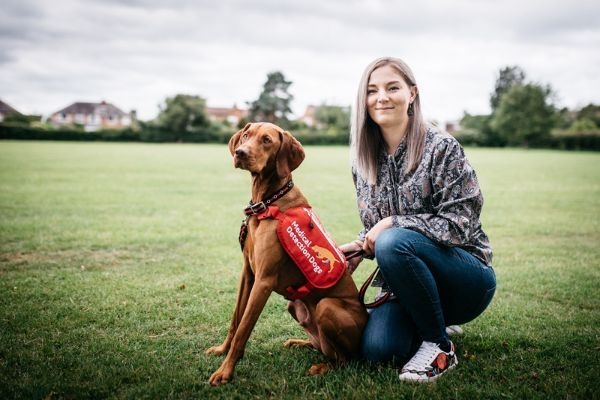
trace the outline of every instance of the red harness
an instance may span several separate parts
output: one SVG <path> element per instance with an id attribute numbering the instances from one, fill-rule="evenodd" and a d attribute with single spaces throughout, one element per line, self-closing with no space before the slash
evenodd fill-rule
<path id="1" fill-rule="evenodd" d="M 342 277 L 346 269 L 346 259 L 335 243 L 324 229 L 320 221 L 310 206 L 295 207 L 281 212 L 277 206 L 269 206 L 264 212 L 258 215 L 259 220 L 270 218 L 278 219 L 277 234 L 282 246 L 298 267 L 308 282 L 298 288 L 287 287 L 289 294 L 287 298 L 291 300 L 300 299 L 308 295 L 313 288 L 324 289 L 334 286 Z"/>
<path id="2" fill-rule="evenodd" d="M 248 217 L 256 215 L 259 220 L 274 218 L 278 220 L 277 235 L 282 246 L 298 267 L 308 281 L 298 288 L 288 287 L 288 299 L 292 300 L 304 298 L 313 288 L 323 289 L 331 287 L 340 280 L 346 269 L 346 258 L 325 230 L 310 206 L 300 206 L 281 212 L 278 207 L 270 205 L 289 192 L 294 186 L 293 181 L 289 180 L 280 190 L 257 203 L 252 203 L 243 210 L 247 218 L 242 223 L 240 230 L 239 240 L 242 250 L 248 233 Z"/>

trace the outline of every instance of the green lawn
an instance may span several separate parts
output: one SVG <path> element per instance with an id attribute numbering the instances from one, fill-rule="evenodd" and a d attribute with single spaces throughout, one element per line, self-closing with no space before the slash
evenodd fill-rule
<path id="1" fill-rule="evenodd" d="M 459 355 L 459 367 L 433 385 L 400 384 L 395 370 L 385 366 L 373 367 L 357 362 L 316 378 L 304 375 L 310 365 L 323 359 L 316 351 L 282 348 L 284 339 L 303 336 L 302 331 L 284 310 L 285 300 L 273 295 L 260 318 L 231 384 L 213 389 L 206 382 L 222 358 L 206 356 L 203 350 L 222 341 L 227 332 L 236 292 L 241 258 L 237 238 L 243 208 L 249 199 L 249 175 L 233 168 L 225 145 L 175 145 L 0 141 L 0 398 L 67 399 L 78 398 L 366 399 L 429 398 L 596 399 L 600 390 L 600 153 L 487 149 L 466 149 L 482 183 L 486 202 L 482 218 L 495 250 L 494 266 L 498 279 L 498 290 L 491 307 L 477 320 L 464 326 L 465 335 L 455 339 Z M 308 147 L 306 161 L 293 175 L 330 232 L 339 243 L 353 239 L 359 228 L 346 147 Z M 374 266 L 368 261 L 354 275 L 359 286 Z"/>

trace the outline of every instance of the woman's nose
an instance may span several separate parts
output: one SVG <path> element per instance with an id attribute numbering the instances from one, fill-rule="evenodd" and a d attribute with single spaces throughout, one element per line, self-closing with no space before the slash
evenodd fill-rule
<path id="1" fill-rule="evenodd" d="M 377 96 L 377 101 L 381 102 L 386 101 L 389 99 L 386 91 L 384 90 L 380 90 L 382 91 L 378 91 Z"/>

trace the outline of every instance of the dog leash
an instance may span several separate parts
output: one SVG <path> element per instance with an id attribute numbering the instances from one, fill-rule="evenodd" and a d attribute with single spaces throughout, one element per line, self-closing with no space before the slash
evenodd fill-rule
<path id="1" fill-rule="evenodd" d="M 347 260 L 360 256 L 364 255 L 364 250 L 362 249 L 360 249 L 358 250 L 347 253 L 344 253 L 346 260 Z"/>
<path id="2" fill-rule="evenodd" d="M 359 300 L 365 307 L 369 309 L 374 308 L 380 305 L 389 299 L 390 295 L 390 292 L 385 292 L 381 297 L 370 303 L 365 303 L 364 299 L 367 290 L 379 270 L 378 265 L 361 287 L 359 291 Z M 359 249 L 345 254 L 346 260 L 348 260 L 360 256 L 364 255 L 364 249 Z"/>
<path id="3" fill-rule="evenodd" d="M 359 291 L 359 299 L 364 306 L 369 309 L 374 308 L 380 305 L 389 299 L 390 295 L 390 292 L 386 291 L 382 296 L 378 298 L 374 301 L 370 303 L 365 303 L 364 300 L 366 292 L 369 286 L 373 280 L 379 270 L 378 265 L 361 287 Z"/>

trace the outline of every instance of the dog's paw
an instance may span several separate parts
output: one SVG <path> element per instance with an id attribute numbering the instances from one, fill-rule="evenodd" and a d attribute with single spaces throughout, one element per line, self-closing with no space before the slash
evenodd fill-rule
<path id="1" fill-rule="evenodd" d="M 226 384 L 231 380 L 232 376 L 232 374 L 228 374 L 223 372 L 221 368 L 213 373 L 209 379 L 209 384 L 212 386 L 220 386 Z"/>
<path id="2" fill-rule="evenodd" d="M 227 353 L 227 347 L 223 345 L 219 345 L 221 346 L 215 346 L 208 348 L 205 352 L 205 354 L 219 356 Z"/>
<path id="3" fill-rule="evenodd" d="M 284 347 L 287 348 L 315 348 L 309 340 L 294 339 L 290 339 L 284 342 Z"/>
<path id="4" fill-rule="evenodd" d="M 321 363 L 319 364 L 315 364 L 310 367 L 307 373 L 312 376 L 318 375 L 322 375 L 326 373 L 332 369 L 332 365 L 327 363 Z"/>

